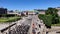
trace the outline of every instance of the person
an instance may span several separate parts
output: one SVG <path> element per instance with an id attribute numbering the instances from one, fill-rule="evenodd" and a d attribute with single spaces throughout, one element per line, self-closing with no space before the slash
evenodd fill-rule
<path id="1" fill-rule="evenodd" d="M 41 25 L 39 23 L 39 28 L 41 28 Z"/>

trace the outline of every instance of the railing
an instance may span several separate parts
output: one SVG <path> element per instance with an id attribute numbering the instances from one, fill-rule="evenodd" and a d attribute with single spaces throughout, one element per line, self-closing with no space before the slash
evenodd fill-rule
<path id="1" fill-rule="evenodd" d="M 13 24 L 12 24 L 5 28 L 1 30 L 0 29 L 0 34 L 6 34 L 8 31 L 7 30 L 13 26 L 17 24 L 15 23 Z M 6 30 L 7 32 L 5 32 Z"/>

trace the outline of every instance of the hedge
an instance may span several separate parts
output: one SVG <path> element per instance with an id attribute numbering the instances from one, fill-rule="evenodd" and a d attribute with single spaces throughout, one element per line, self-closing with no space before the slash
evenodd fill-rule
<path id="1" fill-rule="evenodd" d="M 19 16 L 17 14 L 0 14 L 0 17 L 10 17 Z"/>

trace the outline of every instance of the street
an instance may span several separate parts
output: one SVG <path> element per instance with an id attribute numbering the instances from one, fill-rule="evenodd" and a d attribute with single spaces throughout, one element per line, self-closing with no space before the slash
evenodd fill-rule
<path id="1" fill-rule="evenodd" d="M 28 17 L 24 17 L 20 20 L 15 22 L 16 24 L 17 25 L 13 26 L 9 29 L 8 28 L 8 32 L 5 33 L 7 34 L 43 34 L 43 30 L 46 29 L 44 27 L 46 26 L 42 23 L 44 22 L 38 18 L 38 15 L 28 15 Z"/>

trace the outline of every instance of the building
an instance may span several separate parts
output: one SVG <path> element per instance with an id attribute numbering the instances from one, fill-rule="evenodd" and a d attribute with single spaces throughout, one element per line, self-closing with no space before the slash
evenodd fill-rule
<path id="1" fill-rule="evenodd" d="M 13 11 L 8 11 L 7 14 L 19 14 Z"/>
<path id="2" fill-rule="evenodd" d="M 21 12 L 18 12 L 11 10 L 12 11 L 8 11 L 7 14 L 13 15 L 17 15 L 21 16 Z"/>
<path id="3" fill-rule="evenodd" d="M 33 11 L 28 11 L 28 15 L 32 15 L 36 13 Z"/>
<path id="4" fill-rule="evenodd" d="M 40 14 L 45 14 L 45 12 L 46 10 L 34 9 L 36 11 Z"/>
<path id="5" fill-rule="evenodd" d="M 5 8 L 0 8 L 0 14 L 7 14 L 7 9 Z"/>
<path id="6" fill-rule="evenodd" d="M 25 15 L 31 15 L 36 13 L 33 11 L 23 11 L 21 12 Z"/>
<path id="7" fill-rule="evenodd" d="M 55 8 L 59 11 L 57 12 L 60 17 L 60 7 Z"/>
<path id="8" fill-rule="evenodd" d="M 45 10 L 41 10 L 40 9 L 39 14 L 45 14 Z"/>

